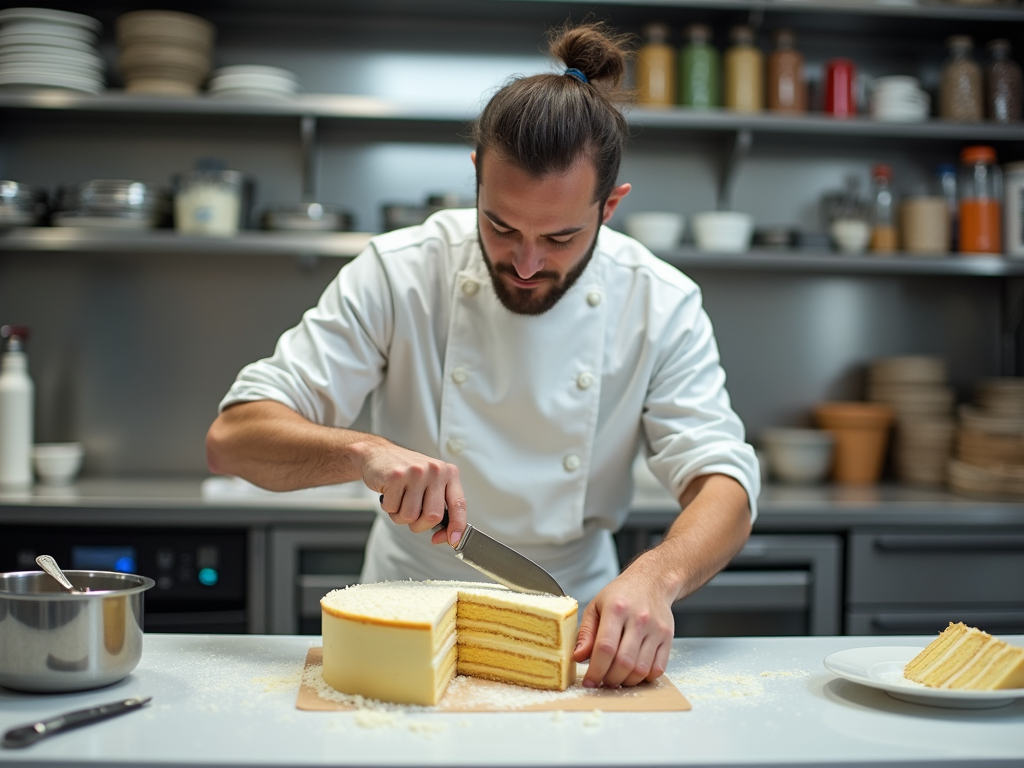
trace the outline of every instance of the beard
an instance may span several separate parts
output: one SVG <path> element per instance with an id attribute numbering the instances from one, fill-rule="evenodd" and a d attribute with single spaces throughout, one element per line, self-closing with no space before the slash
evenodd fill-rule
<path id="1" fill-rule="evenodd" d="M 525 289 L 508 285 L 500 276 L 504 274 L 516 276 L 517 272 L 512 264 L 500 263 L 494 264 L 488 255 L 478 229 L 478 240 L 486 267 L 490 275 L 495 293 L 502 305 L 512 313 L 522 315 L 540 315 L 551 309 L 577 281 L 588 265 L 595 249 L 600 229 L 600 217 L 599 225 L 594 237 L 583 258 L 562 277 L 556 271 L 542 270 L 531 277 L 538 279 L 549 280 L 553 282 L 545 293 L 541 288 Z"/>

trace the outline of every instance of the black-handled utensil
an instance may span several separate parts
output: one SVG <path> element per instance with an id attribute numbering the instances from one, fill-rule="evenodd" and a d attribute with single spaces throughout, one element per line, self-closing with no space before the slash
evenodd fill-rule
<path id="1" fill-rule="evenodd" d="M 456 557 L 500 584 L 521 592 L 561 596 L 565 594 L 555 579 L 536 563 L 504 544 L 483 533 L 468 523 L 459 543 L 452 548 Z M 435 532 L 446 529 L 449 523 L 449 517 L 447 507 L 441 522 L 431 529 Z M 383 503 L 383 494 L 379 501 Z"/>
<path id="2" fill-rule="evenodd" d="M 150 701 L 152 697 L 136 697 L 120 701 L 66 713 L 44 720 L 11 729 L 6 732 L 0 745 L 6 748 L 23 748 L 50 736 L 89 724 L 114 717 L 127 712 L 140 708 Z"/>

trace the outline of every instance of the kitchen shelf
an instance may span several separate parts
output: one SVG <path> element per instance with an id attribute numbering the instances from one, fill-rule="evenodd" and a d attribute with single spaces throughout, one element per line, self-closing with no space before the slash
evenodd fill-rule
<path id="1" fill-rule="evenodd" d="M 475 118 L 475 112 L 455 107 L 404 104 L 374 97 L 337 94 L 310 94 L 279 101 L 249 100 L 226 100 L 202 96 L 188 98 L 133 95 L 114 90 L 95 96 L 51 89 L 0 94 L 0 110 L 30 111 L 34 110 L 131 116 L 173 114 L 182 116 L 292 118 L 312 117 L 325 120 L 420 122 L 464 124 Z M 866 118 L 838 119 L 818 114 L 796 116 L 769 114 L 739 114 L 722 109 L 695 110 L 676 107 L 661 110 L 631 109 L 627 116 L 634 131 L 691 131 L 727 133 L 741 131 L 797 136 L 850 137 L 911 140 L 1024 142 L 1024 124 L 962 123 L 935 120 L 919 123 L 884 122 Z"/>
<path id="2" fill-rule="evenodd" d="M 183 235 L 171 230 L 157 230 L 130 232 L 64 227 L 15 228 L 0 234 L 0 252 L 130 253 L 135 254 L 184 254 L 197 253 L 221 255 L 270 256 L 282 255 L 293 256 L 354 257 L 366 247 L 371 234 L 360 232 L 311 233 L 244 231 L 233 237 Z"/>
<path id="3" fill-rule="evenodd" d="M 867 254 L 850 256 L 828 251 L 782 251 L 770 249 L 752 249 L 742 254 L 708 253 L 691 248 L 658 254 L 666 261 L 681 269 L 708 269 L 746 271 L 888 275 L 937 275 L 995 277 L 1024 276 L 1024 260 L 1014 260 L 999 256 L 965 256 L 954 254 L 920 257 L 897 254 L 886 256 Z"/>
<path id="4" fill-rule="evenodd" d="M 233 237 L 218 237 L 183 235 L 171 230 L 125 232 L 80 228 L 37 227 L 13 229 L 0 234 L 0 252 L 104 253 L 153 254 L 199 254 L 236 256 L 294 256 L 352 258 L 364 249 L 373 235 L 365 232 L 307 233 L 244 231 Z M 965 256 L 949 254 L 930 257 L 857 255 L 849 256 L 827 251 L 784 251 L 755 248 L 741 254 L 707 253 L 691 247 L 658 253 L 664 260 L 681 269 L 719 269 L 741 271 L 896 275 L 944 275 L 990 277 L 1024 276 L 1024 261 L 995 256 Z"/>

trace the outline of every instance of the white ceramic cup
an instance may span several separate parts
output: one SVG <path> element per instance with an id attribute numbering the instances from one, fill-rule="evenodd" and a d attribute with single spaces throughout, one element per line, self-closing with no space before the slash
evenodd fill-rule
<path id="1" fill-rule="evenodd" d="M 84 454 L 83 446 L 79 443 L 46 443 L 33 445 L 32 456 L 36 472 L 43 484 L 50 485 L 67 485 L 74 481 L 81 467 Z"/>
<path id="2" fill-rule="evenodd" d="M 723 253 L 739 253 L 748 250 L 753 232 L 754 219 L 750 214 L 728 211 L 715 211 L 695 214 L 693 218 L 694 235 L 698 248 L 703 251 Z"/>
<path id="3" fill-rule="evenodd" d="M 870 240 L 871 229 L 868 223 L 860 219 L 836 219 L 830 227 L 830 234 L 838 249 L 842 252 L 848 254 L 859 254 L 865 251 Z"/>
<path id="4" fill-rule="evenodd" d="M 626 233 L 653 251 L 662 251 L 674 249 L 679 243 L 684 231 L 685 223 L 684 217 L 680 214 L 661 212 L 642 212 L 628 215 L 625 220 L 625 227 Z"/>

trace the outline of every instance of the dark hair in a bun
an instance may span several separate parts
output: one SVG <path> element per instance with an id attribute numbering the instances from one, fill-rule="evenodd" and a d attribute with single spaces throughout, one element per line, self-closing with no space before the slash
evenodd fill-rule
<path id="1" fill-rule="evenodd" d="M 574 26 L 564 26 L 552 31 L 549 47 L 550 54 L 571 70 L 578 70 L 587 81 L 575 74 L 542 74 L 519 78 L 502 87 L 491 99 L 474 125 L 473 138 L 477 155 L 477 180 L 479 185 L 482 158 L 489 153 L 496 153 L 535 177 L 569 170 L 582 156 L 593 162 L 597 173 L 595 199 L 603 203 L 614 186 L 628 134 L 628 125 L 618 105 L 628 97 L 622 90 L 627 54 L 627 36 L 618 35 L 601 21 Z"/>

